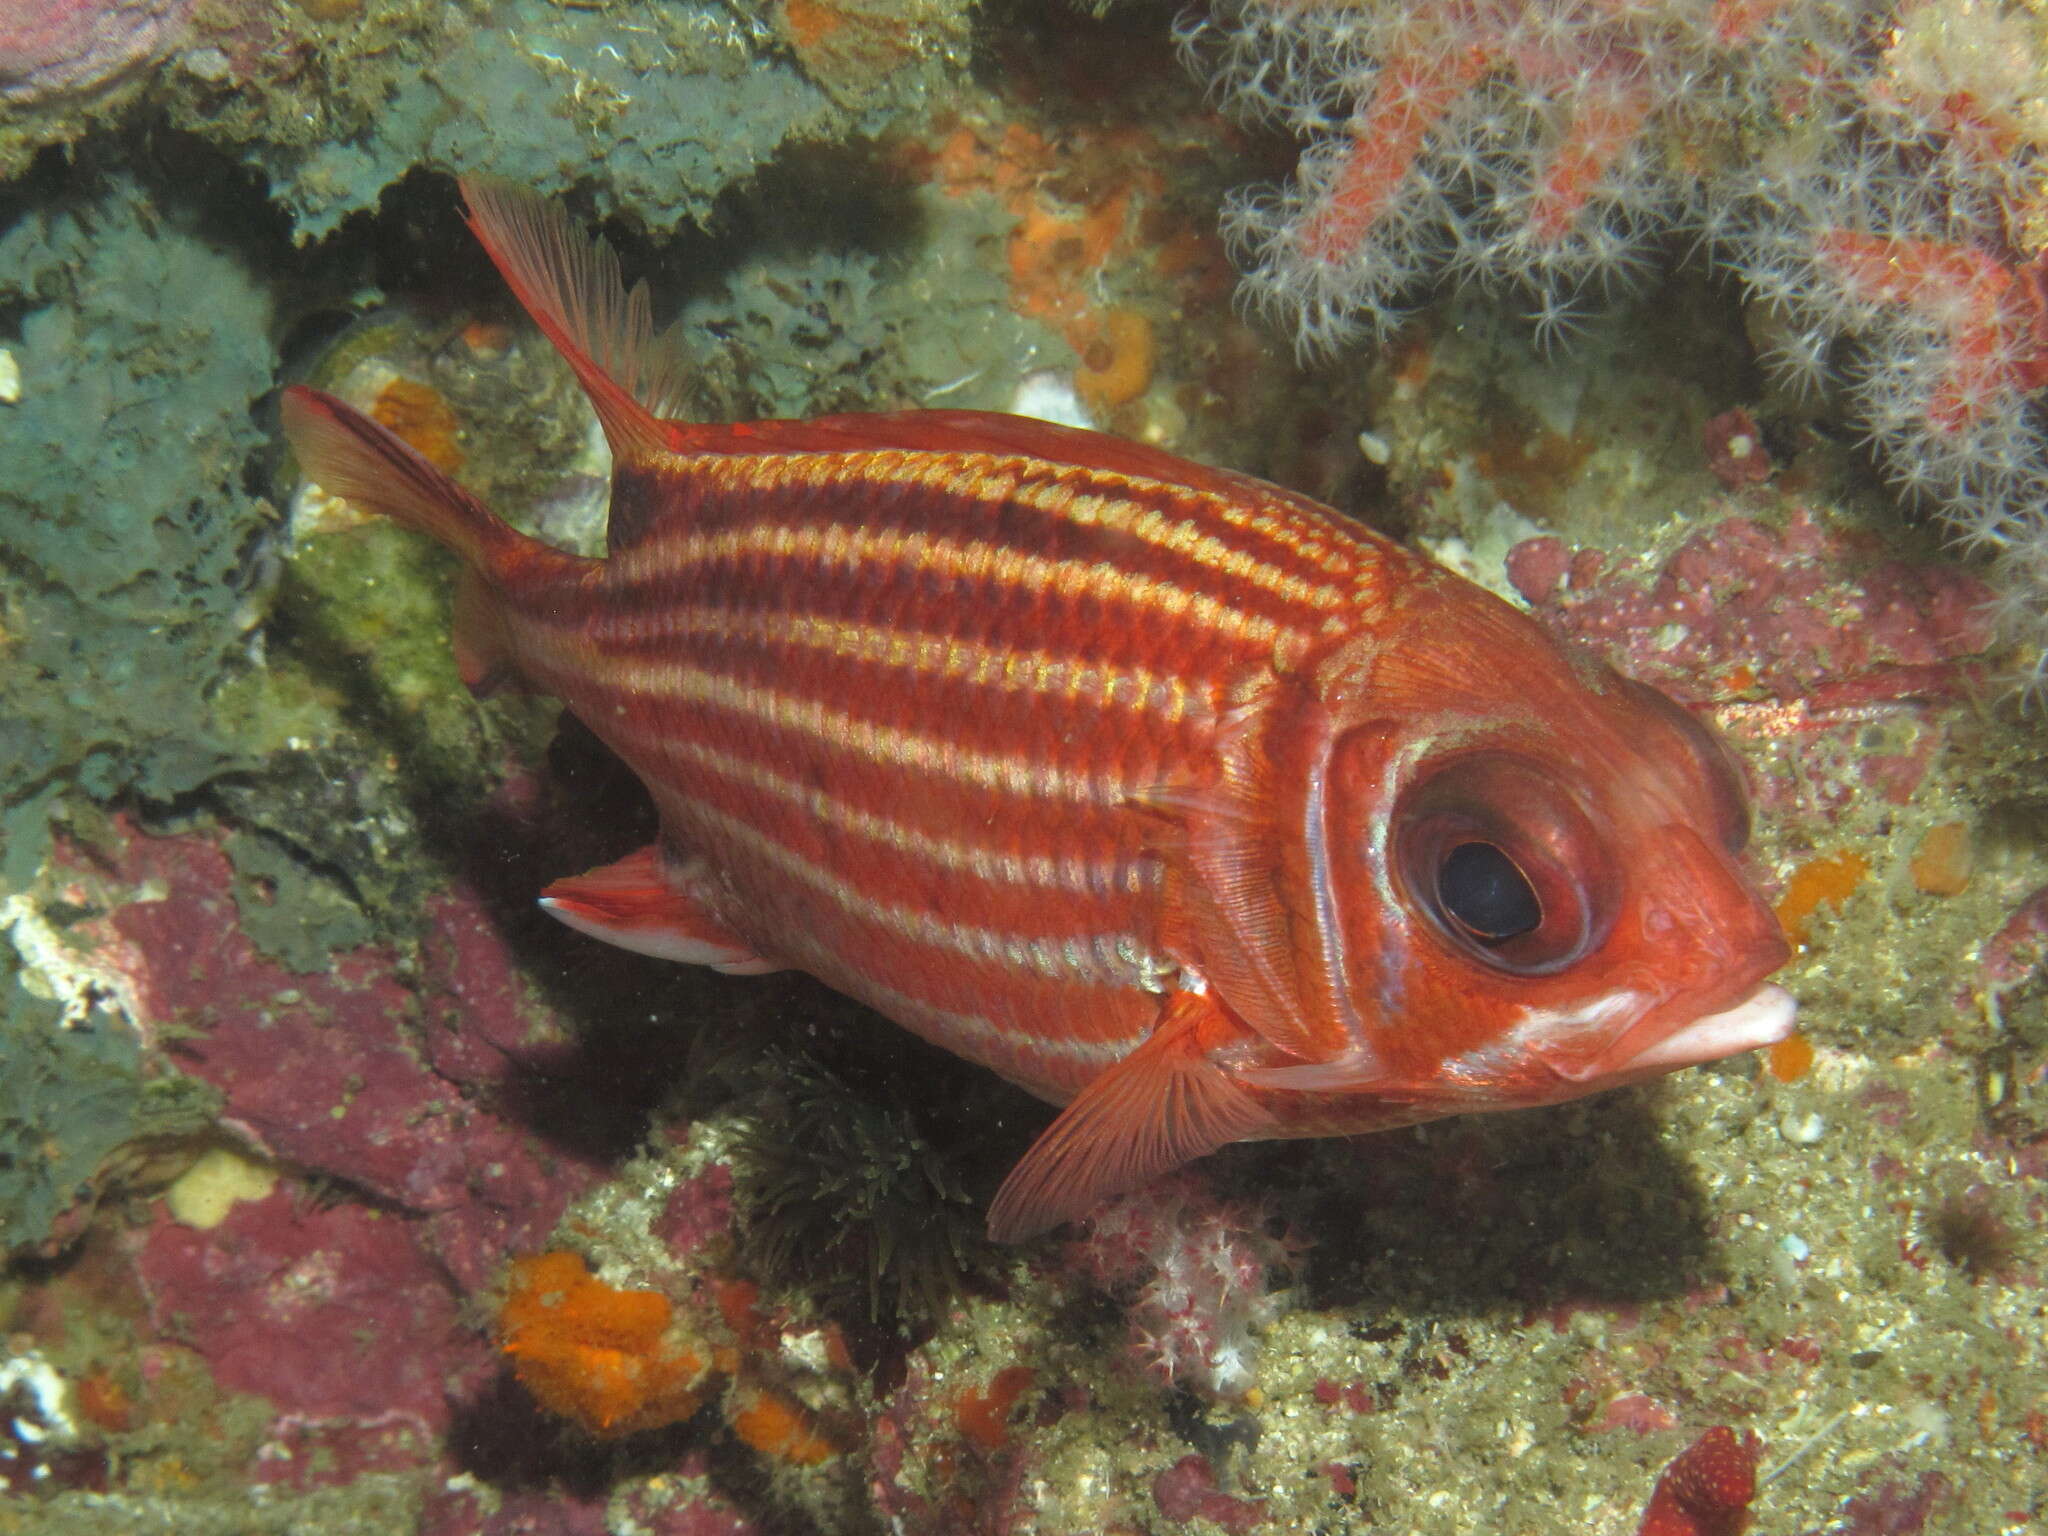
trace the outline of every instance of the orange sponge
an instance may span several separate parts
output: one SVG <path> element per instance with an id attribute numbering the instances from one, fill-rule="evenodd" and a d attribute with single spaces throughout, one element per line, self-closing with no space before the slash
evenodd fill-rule
<path id="1" fill-rule="evenodd" d="M 792 1396 L 773 1387 L 743 1385 L 736 1390 L 727 1406 L 728 1421 L 741 1440 L 764 1455 L 799 1466 L 814 1466 L 838 1454 L 841 1447 L 819 1427 L 813 1415 Z"/>
<path id="2" fill-rule="evenodd" d="M 464 457 L 460 442 L 460 425 L 452 408 L 434 388 L 401 375 L 390 380 L 371 404 L 369 413 L 439 468 L 452 474 L 461 468 Z"/>
<path id="3" fill-rule="evenodd" d="M 1834 855 L 1810 858 L 1792 873 L 1776 906 L 1776 914 L 1786 936 L 1797 949 L 1806 949 L 1810 944 L 1809 922 L 1823 904 L 1837 909 L 1855 891 L 1869 872 L 1869 861 L 1857 852 L 1845 851 Z"/>
<path id="4" fill-rule="evenodd" d="M 501 1345 L 520 1381 L 541 1405 L 600 1436 L 618 1435 L 683 1420 L 695 1412 L 710 1369 L 709 1349 L 672 1328 L 673 1309 L 668 1299 L 656 1291 L 617 1289 L 592 1277 L 580 1255 L 556 1251 L 516 1260 L 497 1324 Z"/>
<path id="5" fill-rule="evenodd" d="M 1077 348 L 1083 361 L 1076 377 L 1077 390 L 1090 408 L 1100 413 L 1134 400 L 1149 387 L 1153 374 L 1155 345 L 1151 323 L 1137 311 L 1119 308 L 1105 313 L 1094 335 Z"/>

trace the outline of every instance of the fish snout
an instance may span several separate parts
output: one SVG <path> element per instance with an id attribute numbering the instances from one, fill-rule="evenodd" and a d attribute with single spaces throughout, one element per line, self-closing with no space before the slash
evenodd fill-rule
<path id="1" fill-rule="evenodd" d="M 1665 969 L 1671 995 L 1689 991 L 1703 1013 L 1732 1005 L 1790 959 L 1791 948 L 1771 907 L 1736 856 L 1704 839 L 1692 826 L 1681 823 L 1666 826 L 1656 838 L 1646 840 L 1636 930 L 1647 963 Z"/>

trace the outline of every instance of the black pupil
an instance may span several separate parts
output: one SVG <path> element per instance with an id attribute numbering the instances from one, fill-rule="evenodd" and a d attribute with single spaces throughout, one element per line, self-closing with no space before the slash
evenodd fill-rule
<path id="1" fill-rule="evenodd" d="M 1535 891 L 1516 864 L 1497 845 L 1470 841 L 1453 847 L 1440 865 L 1437 884 L 1439 901 L 1449 916 L 1482 943 L 1501 943 L 1536 929 L 1541 920 L 1541 909 Z"/>

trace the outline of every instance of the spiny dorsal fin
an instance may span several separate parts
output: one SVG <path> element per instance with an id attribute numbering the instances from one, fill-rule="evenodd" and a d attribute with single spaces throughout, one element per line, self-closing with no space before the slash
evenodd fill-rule
<path id="1" fill-rule="evenodd" d="M 646 283 L 626 290 L 617 257 L 603 240 L 592 238 L 556 204 L 509 183 L 490 178 L 466 178 L 461 182 L 470 227 L 524 308 L 574 369 L 597 413 L 615 457 L 643 464 L 662 451 L 679 447 L 679 434 L 662 418 L 675 412 L 686 365 L 674 330 L 656 335 Z"/>

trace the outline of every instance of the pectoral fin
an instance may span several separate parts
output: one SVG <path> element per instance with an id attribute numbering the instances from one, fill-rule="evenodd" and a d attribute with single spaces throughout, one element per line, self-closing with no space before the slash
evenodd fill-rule
<path id="1" fill-rule="evenodd" d="M 616 862 L 549 885 L 539 898 L 543 908 L 567 926 L 625 949 L 654 957 L 706 965 L 730 974 L 757 974 L 784 968 L 763 957 L 713 913 L 708 904 L 709 887 L 702 866 L 674 860 L 652 844 Z"/>
<path id="2" fill-rule="evenodd" d="M 1209 1058 L 1209 1048 L 1218 1026 L 1233 1030 L 1207 995 L 1179 993 L 1168 1000 L 1160 1025 L 1136 1050 L 1098 1076 L 1071 1102 L 1010 1173 L 989 1210 L 989 1232 L 994 1241 L 1018 1241 L 1086 1213 L 1104 1200 L 1138 1187 L 1173 1168 L 1231 1142 L 1256 1137 L 1272 1125 L 1270 1115 L 1232 1075 Z"/>

